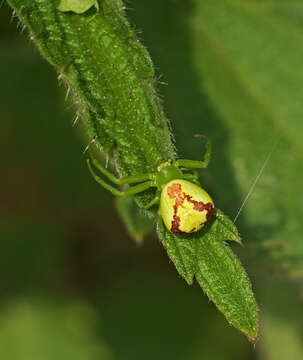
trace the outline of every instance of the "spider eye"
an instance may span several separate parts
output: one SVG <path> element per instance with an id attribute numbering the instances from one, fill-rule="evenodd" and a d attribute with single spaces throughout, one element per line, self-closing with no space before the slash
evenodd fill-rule
<path id="1" fill-rule="evenodd" d="M 160 202 L 161 214 L 165 225 L 172 233 L 181 235 L 198 231 L 210 220 L 214 209 L 214 204 L 212 199 L 206 191 L 200 187 L 188 181 L 175 179 L 166 184 L 162 191 Z"/>

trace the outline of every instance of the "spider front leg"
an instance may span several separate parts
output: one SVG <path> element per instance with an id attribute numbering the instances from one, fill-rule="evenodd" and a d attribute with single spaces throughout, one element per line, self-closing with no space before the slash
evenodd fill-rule
<path id="1" fill-rule="evenodd" d="M 159 204 L 160 200 L 160 193 L 158 190 L 154 199 L 153 199 L 146 205 L 144 207 L 146 210 L 157 204 Z"/>
<path id="2" fill-rule="evenodd" d="M 204 155 L 204 159 L 201 161 L 194 160 L 180 159 L 175 162 L 175 164 L 179 167 L 184 167 L 190 169 L 205 168 L 209 165 L 211 158 L 211 142 L 208 138 L 203 135 L 196 135 L 194 136 L 202 138 L 205 141 L 206 151 Z"/>
<path id="3" fill-rule="evenodd" d="M 142 183 L 135 186 L 131 187 L 125 191 L 121 191 L 115 188 L 111 185 L 106 182 L 95 173 L 91 166 L 89 159 L 87 159 L 87 163 L 89 170 L 91 173 L 96 182 L 98 183 L 107 190 L 111 192 L 113 195 L 121 197 L 126 197 L 128 196 L 137 194 L 146 190 L 149 188 L 154 186 L 153 182 L 151 181 L 146 181 Z M 112 177 L 118 180 L 115 176 L 106 170 L 107 173 Z M 138 178 L 138 176 L 134 182 L 139 182 Z M 129 178 L 133 178 L 132 180 L 136 177 L 127 177 Z M 121 179 L 125 179 L 127 178 L 123 178 Z"/>
<path id="4" fill-rule="evenodd" d="M 193 170 L 193 173 L 189 173 L 183 174 L 183 179 L 189 180 L 190 181 L 196 184 L 196 185 L 200 185 L 199 180 L 198 181 L 199 177 L 199 176 L 197 171 Z"/>
<path id="5" fill-rule="evenodd" d="M 147 180 L 151 180 L 152 176 L 149 174 L 140 174 L 132 176 L 127 176 L 120 178 L 118 178 L 113 174 L 109 171 L 100 163 L 93 157 L 91 155 L 91 159 L 94 166 L 104 175 L 111 181 L 115 184 L 119 185 L 136 183 L 138 182 L 142 182 Z"/>

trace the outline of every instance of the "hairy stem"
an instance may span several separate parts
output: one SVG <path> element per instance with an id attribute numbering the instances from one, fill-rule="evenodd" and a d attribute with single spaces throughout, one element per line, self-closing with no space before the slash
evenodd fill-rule
<path id="1" fill-rule="evenodd" d="M 58 70 L 60 78 L 64 79 L 73 91 L 78 107 L 78 112 L 85 120 L 90 138 L 94 138 L 94 143 L 103 151 L 112 156 L 118 169 L 123 176 L 149 172 L 162 162 L 175 157 L 168 124 L 155 89 L 155 76 L 152 62 L 146 49 L 142 46 L 125 18 L 122 0 L 99 0 L 99 9 L 92 7 L 80 15 L 71 11 L 65 12 L 58 10 L 58 1 L 42 0 L 7 0 L 30 31 L 31 39 L 35 41 L 42 55 Z M 138 203 L 144 199 L 141 195 Z"/>

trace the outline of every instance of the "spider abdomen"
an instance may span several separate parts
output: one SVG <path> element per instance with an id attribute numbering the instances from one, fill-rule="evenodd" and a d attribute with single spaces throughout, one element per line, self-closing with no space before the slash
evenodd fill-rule
<path id="1" fill-rule="evenodd" d="M 195 232 L 199 230 L 208 222 L 212 215 L 214 207 L 213 201 L 209 194 L 202 188 L 186 180 L 177 179 L 167 183 L 163 188 L 160 201 L 161 214 L 165 225 L 173 234 L 185 234 Z"/>

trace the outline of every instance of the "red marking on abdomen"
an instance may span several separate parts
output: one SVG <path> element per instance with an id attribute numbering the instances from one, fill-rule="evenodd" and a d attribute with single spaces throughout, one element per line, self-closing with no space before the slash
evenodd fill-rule
<path id="1" fill-rule="evenodd" d="M 175 204 L 179 205 L 178 206 L 183 204 L 184 200 L 184 199 L 182 196 L 182 189 L 181 184 L 174 183 L 168 187 L 167 190 L 168 196 L 173 199 L 174 198 L 176 199 Z"/>
<path id="2" fill-rule="evenodd" d="M 200 202 L 198 201 L 192 200 L 191 196 L 183 193 L 185 198 L 191 203 L 194 205 L 194 209 L 201 212 L 205 210 L 207 211 L 206 218 L 206 223 L 211 218 L 213 211 L 213 206 L 210 202 L 205 204 L 201 201 Z"/>
<path id="3" fill-rule="evenodd" d="M 178 235 L 185 234 L 179 228 L 181 219 L 180 218 L 177 214 L 177 210 L 178 206 L 175 205 L 174 208 L 174 212 L 173 221 L 171 223 L 171 232 L 175 234 L 180 234 Z"/>
<path id="4" fill-rule="evenodd" d="M 177 215 L 178 207 L 182 205 L 185 199 L 194 205 L 194 210 L 201 212 L 205 210 L 207 211 L 206 218 L 206 222 L 208 222 L 212 215 L 213 211 L 213 206 L 210 202 L 205 204 L 201 201 L 192 200 L 192 197 L 182 192 L 182 188 L 181 184 L 173 183 L 167 189 L 168 196 L 173 199 L 175 199 L 174 210 L 173 220 L 171 224 L 171 232 L 175 234 L 184 234 L 186 233 L 180 230 L 180 224 L 181 220 L 179 216 Z"/>
<path id="5" fill-rule="evenodd" d="M 175 199 L 174 210 L 173 220 L 171 224 L 171 231 L 175 234 L 185 234 L 179 228 L 181 219 L 180 218 L 177 214 L 178 207 L 182 205 L 184 201 L 184 197 L 182 197 L 182 189 L 181 184 L 173 183 L 167 189 L 168 196 L 173 199 Z"/>

